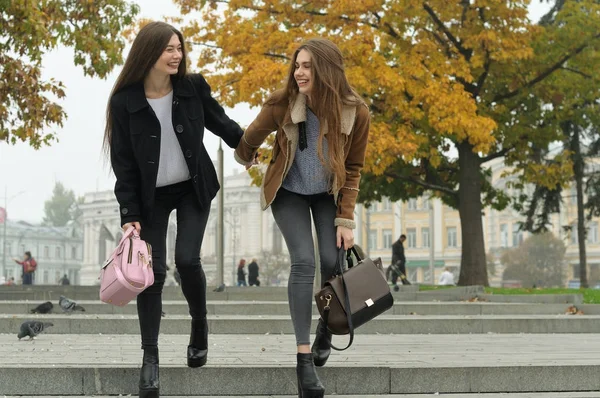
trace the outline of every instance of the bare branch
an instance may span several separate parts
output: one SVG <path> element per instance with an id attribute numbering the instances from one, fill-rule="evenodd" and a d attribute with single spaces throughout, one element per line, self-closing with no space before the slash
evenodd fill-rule
<path id="1" fill-rule="evenodd" d="M 460 42 L 449 30 L 444 24 L 438 17 L 433 10 L 427 3 L 423 3 L 423 7 L 425 10 L 431 17 L 437 26 L 454 45 L 463 56 L 468 60 L 470 59 L 471 55 L 471 51 L 464 48 Z"/>
<path id="2" fill-rule="evenodd" d="M 561 67 L 560 69 L 572 72 L 580 75 L 588 79 L 592 79 L 592 76 L 578 70 L 572 68 L 566 67 Z"/>
<path id="3" fill-rule="evenodd" d="M 288 56 L 280 54 L 268 53 L 267 52 L 262 54 L 262 55 L 270 57 L 283 59 L 286 60 L 291 60 Z M 189 42 L 189 44 L 198 46 L 202 46 L 210 48 L 218 49 L 222 49 L 221 47 L 204 43 L 193 42 Z"/>
<path id="4" fill-rule="evenodd" d="M 504 148 L 501 150 L 492 154 L 490 154 L 482 158 L 480 158 L 480 163 L 484 163 L 497 158 L 503 157 L 513 148 Z"/>
<path id="5" fill-rule="evenodd" d="M 429 189 L 445 193 L 449 195 L 457 197 L 458 196 L 458 192 L 450 188 L 430 183 L 426 182 L 421 179 L 412 177 L 406 177 L 398 175 L 392 172 L 384 172 L 384 176 L 405 181 L 410 182 Z"/>

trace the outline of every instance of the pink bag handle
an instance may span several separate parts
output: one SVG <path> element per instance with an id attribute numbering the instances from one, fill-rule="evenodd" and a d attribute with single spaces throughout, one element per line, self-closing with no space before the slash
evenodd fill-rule
<path id="1" fill-rule="evenodd" d="M 120 246 L 125 240 L 129 238 L 130 235 L 132 235 L 136 237 L 140 237 L 139 236 L 136 229 L 134 228 L 136 227 L 130 226 L 124 233 L 119 243 Z"/>
<path id="2" fill-rule="evenodd" d="M 129 290 L 133 292 L 140 292 L 149 286 L 150 278 L 150 274 L 147 268 L 141 269 L 144 274 L 144 286 L 139 288 L 131 285 L 126 279 L 123 274 L 120 268 L 114 264 L 116 276 L 119 281 L 124 286 Z M 127 238 L 128 239 L 132 234 L 134 238 L 139 238 L 139 235 L 137 231 L 134 226 L 130 226 L 125 232 L 119 243 L 119 246 L 121 246 Z"/>

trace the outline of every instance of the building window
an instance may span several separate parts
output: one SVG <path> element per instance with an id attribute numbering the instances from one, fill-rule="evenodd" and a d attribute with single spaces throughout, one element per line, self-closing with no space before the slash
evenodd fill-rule
<path id="1" fill-rule="evenodd" d="M 384 248 L 387 249 L 391 249 L 392 247 L 393 242 L 391 241 L 393 240 L 392 235 L 392 230 L 388 229 L 384 229 L 383 232 L 383 240 Z"/>
<path id="2" fill-rule="evenodd" d="M 44 270 L 43 273 L 43 284 L 48 284 L 49 280 L 49 272 L 48 270 Z"/>
<path id="3" fill-rule="evenodd" d="M 368 241 L 369 249 L 377 249 L 377 230 L 370 230 L 368 236 Z"/>
<path id="4" fill-rule="evenodd" d="M 43 258 L 50 258 L 50 253 L 49 248 L 48 246 L 44 246 L 43 253 Z"/>
<path id="5" fill-rule="evenodd" d="M 55 254 L 57 259 L 61 259 L 62 257 L 61 249 L 60 247 L 56 247 L 55 250 Z"/>
<path id="6" fill-rule="evenodd" d="M 447 247 L 457 247 L 457 231 L 456 227 L 447 227 Z"/>
<path id="7" fill-rule="evenodd" d="M 413 198 L 412 198 L 408 200 L 408 210 L 417 210 L 417 199 Z"/>
<path id="8" fill-rule="evenodd" d="M 421 229 L 422 235 L 422 247 L 427 248 L 431 247 L 430 246 L 430 239 L 429 228 L 427 227 Z"/>
<path id="9" fill-rule="evenodd" d="M 19 254 L 24 254 L 26 250 L 25 247 L 25 245 L 21 245 L 21 253 Z"/>
<path id="10" fill-rule="evenodd" d="M 429 210 L 430 206 L 430 201 L 428 197 L 423 197 L 422 202 L 422 206 L 424 210 Z"/>
<path id="11" fill-rule="evenodd" d="M 407 246 L 410 248 L 415 248 L 416 246 L 416 229 L 414 228 L 408 228 L 407 231 L 406 236 L 407 234 Z"/>
<path id="12" fill-rule="evenodd" d="M 587 239 L 588 243 L 598 243 L 598 223 L 596 222 L 591 222 L 589 226 L 587 235 Z"/>
<path id="13" fill-rule="evenodd" d="M 12 243 L 11 241 L 7 241 L 6 246 L 7 253 L 9 256 L 13 255 L 12 250 Z"/>
<path id="14" fill-rule="evenodd" d="M 506 224 L 501 224 L 500 227 L 500 241 L 501 239 L 500 246 L 503 247 L 508 247 L 508 225 Z"/>
<path id="15" fill-rule="evenodd" d="M 385 211 L 390 211 L 392 207 L 391 205 L 391 201 L 386 197 L 383 199 L 382 208 L 383 206 L 382 210 Z"/>
<path id="16" fill-rule="evenodd" d="M 77 249 L 76 247 L 72 247 L 71 250 L 71 259 L 76 259 L 77 257 Z"/>
<path id="17" fill-rule="evenodd" d="M 573 223 L 575 224 L 571 225 L 571 243 L 573 244 L 577 244 L 578 242 L 578 236 L 577 223 Z"/>
<path id="18" fill-rule="evenodd" d="M 520 229 L 520 225 L 518 223 L 514 223 L 512 226 L 512 246 L 515 247 L 519 246 L 523 241 L 523 233 Z"/>

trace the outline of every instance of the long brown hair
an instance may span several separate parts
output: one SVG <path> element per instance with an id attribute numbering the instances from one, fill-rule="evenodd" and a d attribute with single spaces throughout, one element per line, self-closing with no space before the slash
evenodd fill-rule
<path id="1" fill-rule="evenodd" d="M 324 132 L 322 127 L 318 145 L 318 153 L 320 160 L 337 178 L 337 184 L 338 188 L 344 185 L 346 179 L 345 160 L 343 150 L 344 138 L 341 131 L 342 105 L 357 106 L 365 102 L 348 82 L 345 72 L 342 53 L 336 45 L 328 39 L 314 38 L 305 42 L 298 47 L 293 55 L 287 77 L 285 88 L 276 92 L 267 100 L 266 104 L 273 104 L 287 99 L 289 101 L 297 96 L 300 90 L 294 77 L 296 60 L 301 49 L 309 52 L 311 56 L 311 77 L 313 81 L 310 95 L 311 99 L 311 108 L 319 120 L 321 126 L 327 125 L 328 161 L 324 159 L 322 147 Z"/>
<path id="2" fill-rule="evenodd" d="M 124 65 L 114 85 L 110 95 L 106 111 L 106 122 L 103 146 L 105 153 L 109 153 L 112 134 L 112 115 L 110 102 L 114 94 L 127 87 L 134 84 L 142 83 L 154 65 L 161 56 L 168 45 L 173 35 L 177 35 L 182 47 L 182 58 L 175 76 L 176 80 L 183 77 L 187 74 L 187 63 L 185 45 L 183 35 L 173 26 L 163 22 L 150 22 L 141 29 L 134 40 Z"/>

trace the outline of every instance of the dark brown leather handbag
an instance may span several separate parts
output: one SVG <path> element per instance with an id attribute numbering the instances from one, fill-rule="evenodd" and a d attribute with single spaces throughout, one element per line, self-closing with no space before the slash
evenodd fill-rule
<path id="1" fill-rule="evenodd" d="M 374 261 L 368 258 L 362 259 L 354 248 L 346 252 L 342 247 L 339 251 L 335 270 L 336 276 L 326 282 L 323 287 L 315 296 L 317 307 L 325 324 L 331 333 L 338 335 L 350 334 L 350 340 L 346 348 L 341 349 L 331 345 L 333 349 L 340 351 L 350 348 L 354 337 L 354 330 L 389 309 L 393 306 L 393 297 L 385 277 L 380 257 Z M 354 267 L 351 257 L 352 252 L 356 257 L 358 262 Z M 348 262 L 348 269 L 344 272 L 344 253 Z"/>

